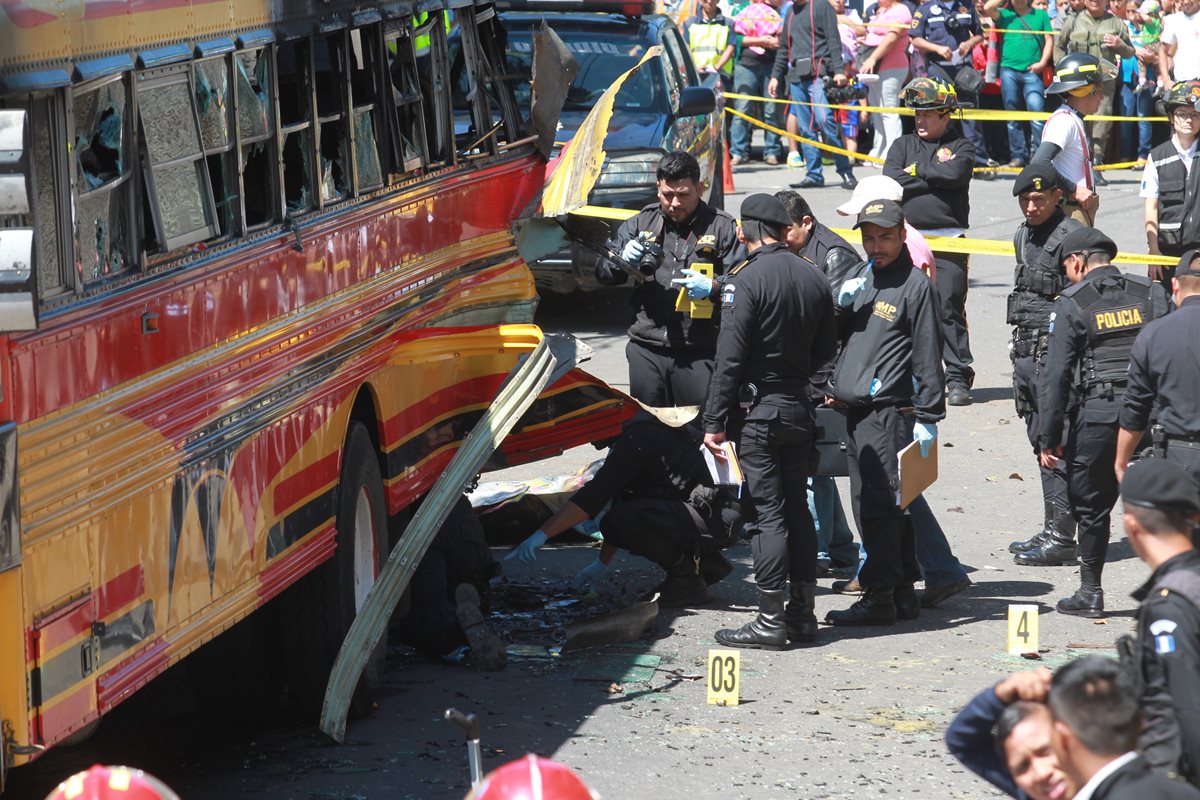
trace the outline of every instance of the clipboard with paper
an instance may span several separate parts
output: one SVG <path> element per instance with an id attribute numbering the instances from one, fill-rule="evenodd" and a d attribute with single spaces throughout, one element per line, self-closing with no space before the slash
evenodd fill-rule
<path id="1" fill-rule="evenodd" d="M 725 441 L 720 446 L 725 457 L 724 461 L 718 460 L 712 451 L 703 445 L 701 447 L 710 476 L 716 486 L 740 486 L 744 478 L 736 453 L 736 445 L 730 441 Z"/>
<path id="2" fill-rule="evenodd" d="M 905 509 L 930 486 L 938 479 L 938 443 L 936 439 L 932 442 L 928 457 L 921 457 L 919 442 L 914 441 L 899 452 L 898 457 L 899 489 L 896 494 L 898 504 L 901 509 Z"/>

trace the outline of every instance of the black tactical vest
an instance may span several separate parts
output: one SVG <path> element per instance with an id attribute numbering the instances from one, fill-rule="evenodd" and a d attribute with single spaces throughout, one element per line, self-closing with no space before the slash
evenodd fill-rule
<path id="1" fill-rule="evenodd" d="M 1194 169 L 1189 173 L 1171 139 L 1152 150 L 1150 156 L 1156 166 L 1159 183 L 1158 241 L 1161 252 L 1168 255 L 1181 255 L 1186 250 L 1200 245 L 1200 170 Z"/>
<path id="2" fill-rule="evenodd" d="M 1069 298 L 1078 306 L 1087 334 L 1087 344 L 1080 367 L 1079 384 L 1082 398 L 1117 396 L 1126 382 L 1131 351 L 1137 335 L 1154 317 L 1151 299 L 1151 281 L 1147 277 L 1120 275 L 1076 284 L 1063 291 L 1062 297 Z"/>
<path id="3" fill-rule="evenodd" d="M 1007 323 L 1020 329 L 1019 333 L 1035 338 L 1047 332 L 1054 299 L 1069 285 L 1058 259 L 1058 249 L 1065 235 L 1082 225 L 1063 215 L 1040 247 L 1033 243 L 1028 225 L 1021 224 L 1014 239 L 1014 248 L 1017 260 L 1014 277 L 1014 290 L 1008 297 Z"/>
<path id="4" fill-rule="evenodd" d="M 819 222 L 815 222 L 813 230 L 800 255 L 818 265 L 825 274 L 834 288 L 839 288 L 845 279 L 850 267 L 860 263 L 860 259 L 852 246 L 840 236 Z M 831 265 L 827 263 L 830 251 L 836 249 L 846 250 L 853 258 L 846 259 L 847 267 L 841 270 L 839 274 L 831 274 Z"/>

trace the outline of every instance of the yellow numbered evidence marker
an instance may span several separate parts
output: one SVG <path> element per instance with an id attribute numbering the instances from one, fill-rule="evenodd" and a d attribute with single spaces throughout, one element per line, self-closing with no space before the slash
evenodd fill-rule
<path id="1" fill-rule="evenodd" d="M 740 690 L 740 652 L 736 650 L 723 650 L 711 649 L 708 655 L 707 703 L 728 706 L 735 706 L 739 704 Z"/>
<path id="2" fill-rule="evenodd" d="M 686 288 L 680 288 L 674 310 L 682 312 L 694 319 L 711 319 L 714 312 L 714 305 L 709 299 L 693 300 L 688 297 Z M 688 268 L 704 275 L 711 280 L 714 275 L 713 265 L 705 263 L 693 263 Z"/>
<path id="3" fill-rule="evenodd" d="M 1038 629 L 1039 607 L 1035 605 L 1014 605 L 1008 605 L 1008 654 L 1038 653 Z"/>

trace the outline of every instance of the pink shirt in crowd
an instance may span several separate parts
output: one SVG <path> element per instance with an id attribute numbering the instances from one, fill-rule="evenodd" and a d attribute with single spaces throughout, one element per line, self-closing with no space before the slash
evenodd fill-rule
<path id="1" fill-rule="evenodd" d="M 933 253 L 923 235 L 906 221 L 905 225 L 906 231 L 906 242 L 909 253 L 914 265 L 923 270 L 932 281 L 936 282 L 936 271 Z"/>
<path id="2" fill-rule="evenodd" d="M 907 69 L 909 65 L 908 51 L 910 43 L 909 30 L 912 20 L 911 13 L 904 3 L 897 0 L 892 7 L 885 10 L 877 8 L 875 15 L 867 26 L 867 33 L 863 41 L 869 46 L 876 46 L 882 42 L 888 32 L 899 31 L 899 38 L 893 44 L 885 55 L 882 62 L 877 65 L 877 72 L 888 69 L 901 68 Z M 890 27 L 890 25 L 903 25 L 903 28 Z"/>

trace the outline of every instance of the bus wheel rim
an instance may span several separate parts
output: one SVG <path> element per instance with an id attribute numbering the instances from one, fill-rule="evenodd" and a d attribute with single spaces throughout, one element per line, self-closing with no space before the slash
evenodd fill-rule
<path id="1" fill-rule="evenodd" d="M 355 508 L 353 542 L 354 547 L 353 568 L 355 612 L 359 611 L 375 580 L 375 544 L 374 517 L 371 499 L 366 487 L 362 486 L 357 493 Z"/>

